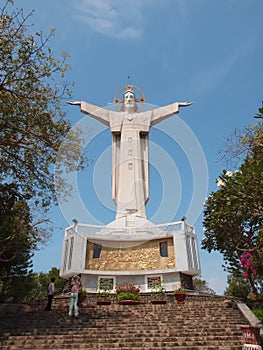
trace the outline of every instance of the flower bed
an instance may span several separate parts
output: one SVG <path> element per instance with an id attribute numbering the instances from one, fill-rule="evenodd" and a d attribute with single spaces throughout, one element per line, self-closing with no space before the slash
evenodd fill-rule
<path id="1" fill-rule="evenodd" d="M 120 303 L 118 304 L 137 304 L 141 302 L 140 289 L 139 287 L 134 285 L 134 284 L 129 282 L 124 284 L 118 285 L 116 287 L 117 301 Z"/>

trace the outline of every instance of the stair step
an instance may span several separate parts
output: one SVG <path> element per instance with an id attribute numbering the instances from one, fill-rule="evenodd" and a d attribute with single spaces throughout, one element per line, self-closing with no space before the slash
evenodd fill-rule
<path id="1" fill-rule="evenodd" d="M 94 303 L 89 302 L 80 307 L 80 314 L 78 318 L 68 316 L 68 298 L 62 299 L 57 299 L 51 312 L 44 312 L 42 304 L 23 305 L 10 311 L 5 310 L 5 316 L 0 318 L 0 348 L 4 350 L 49 349 L 59 350 L 77 348 L 77 349 L 132 350 L 144 349 L 149 350 L 171 349 L 182 350 L 216 350 L 242 350 L 243 340 L 240 325 L 248 323 L 237 309 L 227 308 L 222 300 L 211 300 L 207 298 L 202 300 L 192 300 L 190 297 L 184 305 L 178 305 L 172 301 L 164 305 L 154 305 L 147 303 L 134 306 L 126 306 L 115 303 L 109 306 L 98 306 Z"/>

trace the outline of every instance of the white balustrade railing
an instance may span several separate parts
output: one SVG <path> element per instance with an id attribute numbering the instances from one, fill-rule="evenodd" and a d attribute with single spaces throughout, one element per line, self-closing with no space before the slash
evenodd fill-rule
<path id="1" fill-rule="evenodd" d="M 168 223 L 163 224 L 147 226 L 131 227 L 118 227 L 95 225 L 83 224 L 79 223 L 71 226 L 66 229 L 66 235 L 74 233 L 77 233 L 84 237 L 93 236 L 101 237 L 110 236 L 121 236 L 125 235 L 129 236 L 134 235 L 138 236 L 149 235 L 157 235 L 179 231 L 182 231 L 190 233 L 195 234 L 194 226 L 188 224 L 183 221 L 176 222 Z"/>

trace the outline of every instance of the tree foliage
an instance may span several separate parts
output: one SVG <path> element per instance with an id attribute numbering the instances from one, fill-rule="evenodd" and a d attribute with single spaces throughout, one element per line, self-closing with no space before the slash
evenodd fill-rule
<path id="1" fill-rule="evenodd" d="M 55 195 L 59 192 L 70 193 L 65 178 L 60 178 L 61 169 L 71 171 L 82 166 L 87 160 L 82 148 L 82 132 L 78 129 L 71 130 L 70 121 L 66 119 L 63 103 L 71 94 L 64 76 L 69 67 L 66 61 L 68 57 L 68 53 L 62 53 L 61 58 L 56 60 L 53 52 L 49 46 L 49 42 L 54 34 L 54 29 L 45 37 L 40 31 L 34 31 L 33 26 L 29 23 L 32 13 L 25 15 L 23 9 L 17 9 L 12 0 L 6 0 L 4 5 L 0 9 L 0 160 L 0 273 L 1 299 L 15 301 L 23 299 L 35 289 L 36 280 L 32 268 L 32 256 L 39 242 L 46 242 L 49 236 L 52 225 L 46 226 L 47 220 L 46 212 L 52 204 L 57 202 Z M 55 191 L 53 175 L 55 163 L 57 167 L 56 193 Z"/>
<path id="2" fill-rule="evenodd" d="M 261 122 L 254 129 L 253 142 L 244 135 L 243 142 L 247 142 L 247 147 L 249 151 L 237 171 L 231 172 L 224 170 L 217 181 L 220 190 L 211 193 L 206 202 L 204 208 L 204 233 L 205 237 L 202 242 L 202 248 L 211 251 L 216 250 L 222 253 L 226 263 L 226 267 L 230 272 L 239 271 L 243 271 L 248 279 L 253 292 L 257 291 L 258 282 L 263 279 L 263 150 L 262 139 L 263 135 Z"/>
<path id="3" fill-rule="evenodd" d="M 14 261 L 21 252 L 22 248 L 28 246 L 34 248 L 35 241 L 29 208 L 25 200 L 17 194 L 17 186 L 10 184 L 0 185 L 0 192 L 1 196 L 0 207 L 0 242 L 1 246 L 0 251 L 0 263 L 8 263 Z"/>
<path id="4" fill-rule="evenodd" d="M 215 294 L 215 291 L 213 290 L 208 286 L 206 281 L 201 279 L 201 275 L 200 277 L 194 277 L 193 280 L 194 292 L 202 293 Z"/>
<path id="5" fill-rule="evenodd" d="M 233 296 L 241 299 L 245 301 L 246 301 L 248 296 L 250 292 L 250 287 L 249 283 L 244 277 L 240 271 L 235 271 L 237 272 L 229 274 L 227 279 L 228 285 L 224 294 L 227 296 Z"/>
<path id="6" fill-rule="evenodd" d="M 33 32 L 32 27 L 28 23 L 32 13 L 25 16 L 22 9 L 18 10 L 14 7 L 13 2 L 9 0 L 2 9 L 0 15 L 0 154 L 1 158 L 0 167 L 0 179 L 2 183 L 11 180 L 19 186 L 18 190 L 32 200 L 30 204 L 32 211 L 33 205 L 40 207 L 42 211 L 50 206 L 55 197 L 53 174 L 53 166 L 56 161 L 59 148 L 66 136 L 70 130 L 70 122 L 65 119 L 65 113 L 62 108 L 62 103 L 71 94 L 64 79 L 64 75 L 70 67 L 65 63 L 69 54 L 63 53 L 60 59 L 55 59 L 54 54 L 48 45 L 49 41 L 54 33 L 53 29 L 45 39 L 42 32 Z M 86 159 L 82 154 L 80 138 L 81 134 L 79 130 L 71 131 L 67 141 L 64 154 L 58 161 L 70 171 L 77 166 L 81 166 Z M 61 185 L 61 191 L 65 185 L 65 182 L 56 181 Z"/>
<path id="7" fill-rule="evenodd" d="M 29 208 L 25 200 L 17 194 L 17 186 L 11 184 L 7 185 L 0 185 L 0 193 L 1 197 L 0 206 L 0 272 L 1 290 L 0 294 L 2 300 L 8 300 L 12 297 L 12 301 L 17 301 L 18 294 L 26 296 L 32 286 L 32 262 L 31 260 L 36 243 L 36 239 L 33 232 L 34 231 Z M 24 286 L 20 292 L 21 283 Z"/>
<path id="8" fill-rule="evenodd" d="M 51 278 L 55 278 L 55 295 L 58 295 L 64 292 L 64 290 L 69 290 L 68 285 L 68 280 L 59 277 L 59 269 L 53 266 L 48 273 L 41 272 L 39 273 L 33 273 L 31 270 L 23 275 L 17 275 L 12 278 L 8 278 L 7 282 L 1 280 L 0 285 L 0 301 L 9 302 L 26 302 L 34 300 L 42 300 L 47 298 L 47 291 Z"/>
<path id="9" fill-rule="evenodd" d="M 244 159 L 252 156 L 256 153 L 256 149 L 260 149 L 259 150 L 262 155 L 263 139 L 262 123 L 256 123 L 252 125 L 246 126 L 241 130 L 236 129 L 230 136 L 226 138 L 226 145 L 220 153 L 220 158 L 228 168 L 236 168 L 242 164 Z M 262 107 L 258 109 L 258 113 L 256 114 L 254 118 L 263 119 L 263 102 Z"/>
<path id="10" fill-rule="evenodd" d="M 47 289 L 49 285 L 51 278 L 55 278 L 55 294 L 61 294 L 66 288 L 68 284 L 68 280 L 59 277 L 59 269 L 55 267 L 53 267 L 48 271 L 50 272 L 46 273 L 41 272 L 35 275 L 35 282 L 34 287 L 31 291 L 31 295 L 30 293 L 31 298 L 36 299 L 34 300 L 39 300 L 43 299 L 47 297 Z"/>

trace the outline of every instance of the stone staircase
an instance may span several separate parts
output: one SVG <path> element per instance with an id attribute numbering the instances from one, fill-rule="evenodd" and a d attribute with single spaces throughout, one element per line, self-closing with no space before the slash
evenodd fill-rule
<path id="1" fill-rule="evenodd" d="M 242 349 L 243 341 L 240 325 L 249 324 L 237 307 L 228 307 L 232 304 L 226 304 L 225 299 L 213 297 L 201 298 L 188 295 L 185 304 L 179 306 L 171 296 L 166 305 L 152 305 L 146 298 L 141 305 L 120 305 L 115 302 L 109 306 L 97 306 L 94 300 L 87 299 L 81 307 L 79 317 L 68 317 L 68 299 L 58 298 L 53 301 L 53 308 L 50 312 L 44 311 L 43 303 L 28 305 L 19 305 L 7 308 L 1 312 L 0 325 L 0 346 L 1 350 L 37 349 L 92 349 L 153 350 L 157 349 L 198 350 L 204 349 L 233 350 Z"/>

